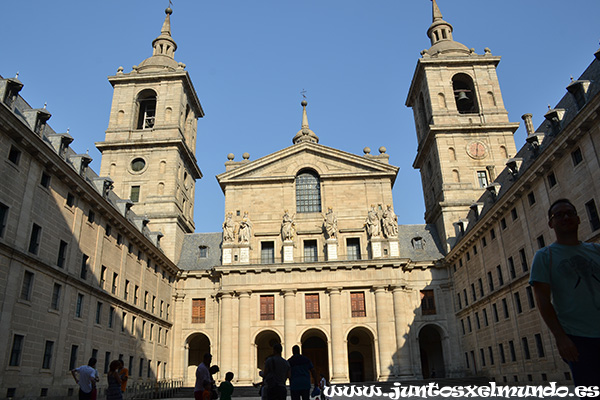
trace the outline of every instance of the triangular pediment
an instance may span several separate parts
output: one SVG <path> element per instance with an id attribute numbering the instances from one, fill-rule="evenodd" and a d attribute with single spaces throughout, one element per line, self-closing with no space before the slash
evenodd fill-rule
<path id="1" fill-rule="evenodd" d="M 291 146 L 253 161 L 231 163 L 228 171 L 216 176 L 222 188 L 231 183 L 254 182 L 277 180 L 293 180 L 299 171 L 305 169 L 315 170 L 323 180 L 337 178 L 366 177 L 370 176 L 375 177 L 389 176 L 394 181 L 399 168 L 378 160 L 376 156 L 363 157 L 311 142 L 307 142 Z"/>

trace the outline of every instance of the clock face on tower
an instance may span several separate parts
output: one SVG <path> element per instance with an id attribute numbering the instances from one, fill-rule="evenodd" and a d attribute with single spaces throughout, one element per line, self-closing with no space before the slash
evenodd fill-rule
<path id="1" fill-rule="evenodd" d="M 479 141 L 473 141 L 467 145 L 467 152 L 469 156 L 475 159 L 482 159 L 486 157 L 487 155 L 487 148 L 483 142 Z"/>

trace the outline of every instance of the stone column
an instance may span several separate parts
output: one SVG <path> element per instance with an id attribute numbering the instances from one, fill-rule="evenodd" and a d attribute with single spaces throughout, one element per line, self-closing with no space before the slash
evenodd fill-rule
<path id="1" fill-rule="evenodd" d="M 296 344 L 296 327 L 295 310 L 296 290 L 285 289 L 287 290 L 283 290 L 284 302 L 284 348 L 283 354 L 284 358 L 288 358 L 292 356 L 291 347 Z"/>
<path id="2" fill-rule="evenodd" d="M 407 314 L 413 310 L 410 300 L 410 289 L 405 287 L 397 286 L 392 289 L 393 297 L 394 311 L 395 329 L 395 333 L 397 345 L 397 351 L 396 356 L 399 367 L 399 377 L 415 377 L 412 369 L 411 344 L 409 337 L 410 324 L 412 320 Z"/>
<path id="3" fill-rule="evenodd" d="M 239 322 L 238 345 L 238 377 L 237 381 L 239 385 L 250 385 L 252 382 L 251 370 L 252 371 L 250 354 L 251 350 L 250 333 L 250 291 L 244 291 L 239 293 Z"/>
<path id="4" fill-rule="evenodd" d="M 388 295 L 386 289 L 382 286 L 372 288 L 375 294 L 376 306 L 377 330 L 380 372 L 378 381 L 389 380 L 390 376 L 395 375 L 394 366 L 394 355 L 396 348 L 396 340 L 390 329 L 391 320 L 390 315 L 391 308 L 388 301 Z"/>
<path id="5" fill-rule="evenodd" d="M 332 288 L 328 288 L 330 303 L 330 319 L 331 341 L 331 350 L 332 374 L 330 378 L 331 383 L 340 383 L 348 381 L 347 374 L 347 357 L 344 350 L 344 342 L 342 322 L 341 288 L 337 287 Z"/>
<path id="6" fill-rule="evenodd" d="M 233 294 L 229 292 L 226 292 L 221 294 L 221 308 L 222 312 L 221 319 L 221 339 L 218 345 L 220 348 L 220 359 L 218 362 L 221 371 L 229 371 L 233 369 L 232 348 L 231 344 L 233 340 L 232 330 L 233 332 Z"/>

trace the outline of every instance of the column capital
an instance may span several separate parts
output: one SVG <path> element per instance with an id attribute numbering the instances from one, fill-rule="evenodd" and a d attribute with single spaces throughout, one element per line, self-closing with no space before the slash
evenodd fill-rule
<path id="1" fill-rule="evenodd" d="M 251 290 L 243 290 L 239 291 L 236 291 L 238 297 L 243 298 L 249 298 L 251 296 L 252 292 Z"/>
<path id="2" fill-rule="evenodd" d="M 297 289 L 282 289 L 281 292 L 284 296 L 285 297 L 291 296 L 295 296 Z"/>
<path id="3" fill-rule="evenodd" d="M 326 291 L 329 295 L 337 295 L 341 294 L 342 287 L 328 287 L 327 286 Z"/>
<path id="4" fill-rule="evenodd" d="M 234 297 L 235 293 L 234 291 L 224 291 L 217 293 L 217 297 L 219 297 L 225 299 L 225 298 L 229 299 Z"/>
<path id="5" fill-rule="evenodd" d="M 378 293 L 385 292 L 386 290 L 389 286 L 387 285 L 375 285 L 372 287 L 372 291 L 376 293 Z"/>

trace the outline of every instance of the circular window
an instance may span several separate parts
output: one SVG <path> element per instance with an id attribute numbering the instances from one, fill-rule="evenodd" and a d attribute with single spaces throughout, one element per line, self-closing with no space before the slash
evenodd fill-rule
<path id="1" fill-rule="evenodd" d="M 134 172 L 138 172 L 144 169 L 146 165 L 146 163 L 144 159 L 140 158 L 135 158 L 131 163 L 131 168 Z"/>

